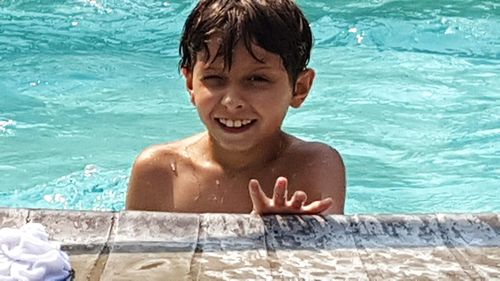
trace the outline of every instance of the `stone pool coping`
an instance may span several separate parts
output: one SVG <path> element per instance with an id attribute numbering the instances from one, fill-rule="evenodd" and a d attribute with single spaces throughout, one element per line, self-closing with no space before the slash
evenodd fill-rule
<path id="1" fill-rule="evenodd" d="M 228 214 L 189 214 L 125 211 L 115 212 L 65 211 L 38 209 L 18 209 L 0 208 L 0 227 L 19 227 L 28 222 L 37 222 L 44 225 L 52 240 L 58 241 L 70 256 L 72 266 L 76 273 L 75 280 L 296 280 L 323 280 L 344 279 L 367 280 L 412 280 L 416 279 L 441 280 L 485 280 L 500 279 L 500 213 L 470 214 L 375 215 L 327 216 L 259 216 Z"/>

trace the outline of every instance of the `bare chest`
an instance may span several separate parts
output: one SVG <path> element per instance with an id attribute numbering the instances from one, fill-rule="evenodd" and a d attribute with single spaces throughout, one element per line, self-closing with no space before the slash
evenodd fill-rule
<path id="1" fill-rule="evenodd" d="M 289 195 L 295 191 L 307 189 L 307 183 L 303 180 L 306 179 L 299 171 L 292 169 L 286 169 L 279 166 L 275 166 L 271 168 L 255 169 L 237 173 L 229 173 L 223 170 L 204 167 L 197 167 L 193 165 L 187 165 L 180 170 L 174 179 L 173 186 L 173 205 L 174 211 L 181 212 L 190 212 L 203 213 L 207 212 L 226 213 L 250 213 L 252 209 L 252 202 L 249 195 L 248 186 L 250 179 L 257 179 L 265 193 L 271 198 L 276 179 L 280 176 L 286 177 L 289 181 Z"/>
<path id="2" fill-rule="evenodd" d="M 242 176 L 234 177 L 228 177 L 224 175 L 205 173 L 194 173 L 187 175 L 181 174 L 174 182 L 173 188 L 174 210 L 181 212 L 192 212 L 203 213 L 207 212 L 228 213 L 250 213 L 252 209 L 252 203 L 249 196 L 248 189 L 248 182 L 250 178 Z"/>

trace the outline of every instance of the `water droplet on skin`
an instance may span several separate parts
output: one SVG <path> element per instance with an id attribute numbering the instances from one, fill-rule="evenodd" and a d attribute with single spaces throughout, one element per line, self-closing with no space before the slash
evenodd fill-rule
<path id="1" fill-rule="evenodd" d="M 178 176 L 176 162 L 174 162 L 170 164 L 171 169 L 175 176 Z"/>
<path id="2" fill-rule="evenodd" d="M 183 155 L 184 156 L 189 159 L 190 159 L 190 155 L 188 151 L 188 147 L 186 146 L 185 148 L 184 146 Z"/>
<path id="3" fill-rule="evenodd" d="M 221 192 L 221 185 L 220 180 L 217 179 L 216 182 L 217 192 L 221 194 L 221 195 L 218 201 L 219 201 L 220 204 L 223 204 L 224 200 L 225 191 L 223 189 Z M 214 200 L 215 202 L 216 196 L 213 196 L 215 197 Z"/>

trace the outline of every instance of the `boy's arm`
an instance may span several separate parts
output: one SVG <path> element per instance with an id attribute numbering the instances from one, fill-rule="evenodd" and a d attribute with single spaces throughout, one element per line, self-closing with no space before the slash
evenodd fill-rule
<path id="1" fill-rule="evenodd" d="M 344 214 L 345 199 L 346 193 L 346 177 L 345 166 L 341 156 L 338 151 L 326 145 L 323 155 L 324 159 L 322 160 L 324 165 L 318 169 L 319 173 L 316 177 L 317 183 L 320 188 L 322 194 L 322 198 L 329 197 L 333 199 L 333 204 L 325 211 L 321 214 Z"/>
<path id="2" fill-rule="evenodd" d="M 126 210 L 132 210 L 155 211 L 171 211 L 173 207 L 172 180 L 172 171 L 170 167 L 164 163 L 169 163 L 165 157 L 161 157 L 161 153 L 154 148 L 148 148 L 138 156 L 134 164 L 130 178 L 126 200 Z"/>

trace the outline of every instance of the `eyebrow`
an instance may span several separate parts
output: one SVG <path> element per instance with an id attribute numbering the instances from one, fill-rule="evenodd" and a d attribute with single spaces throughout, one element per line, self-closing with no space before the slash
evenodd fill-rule
<path id="1" fill-rule="evenodd" d="M 269 69 L 274 71 L 274 68 L 270 62 L 271 60 L 266 54 L 262 54 L 259 56 L 255 55 L 256 56 L 252 55 L 252 60 L 249 65 L 253 71 L 260 70 L 267 70 Z M 206 58 L 202 60 L 205 65 L 202 69 L 205 71 L 209 71 L 213 70 L 218 71 L 224 70 L 226 67 L 224 64 L 224 59 L 221 53 L 217 57 L 206 60 Z M 232 63 L 234 66 L 234 59 Z"/>
<path id="2" fill-rule="evenodd" d="M 250 64 L 252 66 L 259 66 L 259 68 L 272 68 L 271 64 L 269 64 L 264 58 L 260 60 L 262 61 L 258 61 L 254 59 Z M 223 68 L 223 66 L 224 62 L 222 62 L 216 63 L 217 60 L 215 60 L 210 63 L 209 63 L 207 67 L 204 67 L 204 69 L 216 69 Z M 209 62 L 204 62 L 205 64 Z M 234 65 L 234 60 L 233 63 Z"/>
<path id="3" fill-rule="evenodd" d="M 269 65 L 261 64 L 259 64 L 259 67 L 253 68 L 252 69 L 253 71 L 264 70 L 270 70 L 275 71 L 275 69 Z"/>
<path id="4" fill-rule="evenodd" d="M 253 64 L 246 69 L 249 71 L 266 71 L 277 72 L 278 70 L 273 68 L 272 66 L 263 64 Z M 211 65 L 205 68 L 203 68 L 203 71 L 221 71 L 225 68 L 221 67 L 215 66 L 214 67 L 212 63 Z M 255 65 L 256 67 L 253 66 Z"/>

